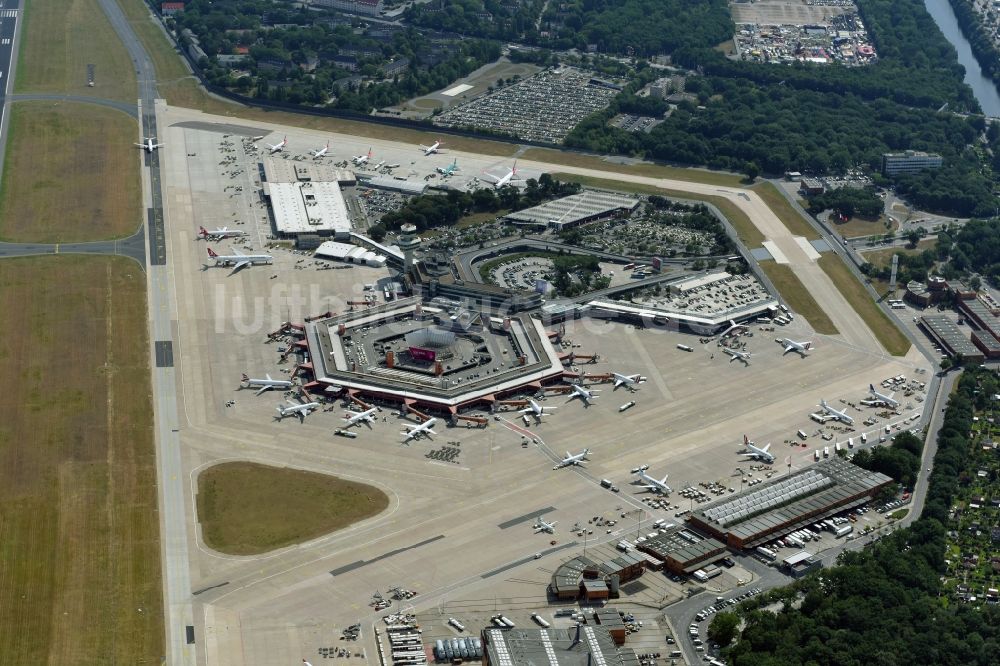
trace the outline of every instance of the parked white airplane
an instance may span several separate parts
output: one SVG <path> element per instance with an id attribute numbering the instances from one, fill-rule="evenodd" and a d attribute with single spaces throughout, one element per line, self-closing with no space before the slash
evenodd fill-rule
<path id="1" fill-rule="evenodd" d="M 662 480 L 655 479 L 645 473 L 646 465 L 637 470 L 637 474 L 640 480 L 645 483 L 638 484 L 642 487 L 658 494 L 665 494 L 671 492 L 671 488 L 666 483 L 668 476 L 665 474 Z"/>
<path id="2" fill-rule="evenodd" d="M 516 159 L 511 169 L 508 173 L 501 177 L 495 176 L 487 172 L 483 172 L 483 175 L 492 180 L 493 185 L 496 189 L 500 189 L 505 185 L 515 180 L 521 180 L 515 176 L 517 175 Z"/>
<path id="3" fill-rule="evenodd" d="M 369 425 L 375 421 L 375 417 L 373 415 L 378 411 L 377 408 L 372 408 L 362 412 L 359 412 L 348 410 L 343 419 L 342 419 L 348 427 L 364 422 Z"/>
<path id="4" fill-rule="evenodd" d="M 246 384 L 247 388 L 260 388 L 255 395 L 259 395 L 271 389 L 289 389 L 293 387 L 293 382 L 289 380 L 275 380 L 271 378 L 269 374 L 265 374 L 265 379 L 250 378 L 245 372 L 242 376 L 242 381 Z"/>
<path id="5" fill-rule="evenodd" d="M 536 418 L 540 420 L 542 417 L 548 415 L 547 410 L 553 410 L 557 407 L 540 406 L 534 399 L 529 399 L 529 406 L 523 409 L 519 410 L 520 413 L 525 414 L 531 414 Z"/>
<path id="6" fill-rule="evenodd" d="M 278 421 L 287 416 L 298 416 L 300 421 L 304 421 L 305 416 L 314 410 L 320 408 L 319 402 L 295 403 L 289 400 L 287 402 L 288 406 L 281 405 L 277 405 L 276 409 L 278 413 Z"/>
<path id="7" fill-rule="evenodd" d="M 420 148 L 424 151 L 424 155 L 428 156 L 432 154 L 444 152 L 440 150 L 440 147 L 445 144 L 437 139 L 431 146 L 420 145 Z"/>
<path id="8" fill-rule="evenodd" d="M 370 160 L 372 156 L 372 149 L 370 148 L 367 154 L 356 156 L 352 158 L 353 163 L 357 166 L 361 166 L 367 164 Z"/>
<path id="9" fill-rule="evenodd" d="M 215 266 L 222 266 L 233 265 L 235 271 L 249 265 L 262 264 L 269 264 L 273 263 L 273 256 L 264 254 L 244 254 L 233 248 L 234 255 L 219 255 L 210 248 L 207 248 L 208 256 L 215 261 Z"/>
<path id="10" fill-rule="evenodd" d="M 566 457 L 559 462 L 553 469 L 556 470 L 569 466 L 583 466 L 584 462 L 589 460 L 587 457 L 590 451 L 587 447 L 580 454 L 571 454 L 568 450 L 566 453 Z"/>
<path id="11" fill-rule="evenodd" d="M 821 399 L 820 407 L 828 414 L 834 417 L 838 420 L 848 425 L 853 425 L 853 419 L 851 416 L 847 415 L 845 411 L 841 411 L 834 408 L 827 403 L 826 403 L 825 399 Z"/>
<path id="12" fill-rule="evenodd" d="M 551 534 L 554 534 L 554 528 L 558 521 L 554 521 L 551 523 L 547 523 L 541 516 L 537 516 L 536 522 L 533 526 L 535 533 L 544 532 Z"/>
<path id="13" fill-rule="evenodd" d="M 746 455 L 748 455 L 752 458 L 768 464 L 773 463 L 775 459 L 774 455 L 769 453 L 769 448 L 771 444 L 769 443 L 762 448 L 756 447 L 753 442 L 748 441 L 748 436 L 744 435 L 744 443 L 746 450 Z"/>
<path id="14" fill-rule="evenodd" d="M 738 360 L 742 361 L 744 364 L 748 365 L 752 354 L 749 352 L 735 350 L 727 347 L 722 347 L 725 353 L 731 356 L 731 362 Z"/>
<path id="15" fill-rule="evenodd" d="M 869 388 L 870 392 L 874 398 L 884 403 L 888 408 L 894 409 L 899 406 L 899 402 L 894 399 L 891 395 L 885 395 L 880 393 L 875 389 L 873 384 L 870 384 Z"/>
<path id="16" fill-rule="evenodd" d="M 328 153 L 329 147 L 329 139 L 326 144 L 323 148 L 311 151 L 309 151 L 315 160 L 324 157 Z"/>
<path id="17" fill-rule="evenodd" d="M 265 144 L 271 154 L 273 154 L 282 151 L 286 147 L 287 143 L 287 136 L 283 137 L 283 141 L 275 145 Z"/>
<path id="18" fill-rule="evenodd" d="M 404 427 L 408 428 L 408 431 L 400 433 L 406 435 L 402 441 L 405 443 L 416 437 L 423 436 L 431 437 L 429 436 L 438 434 L 432 429 L 433 425 L 437 422 L 437 418 L 431 418 L 419 425 L 404 424 Z"/>
<path id="19" fill-rule="evenodd" d="M 457 163 L 457 158 L 455 158 L 451 164 L 446 167 L 436 167 L 437 172 L 443 176 L 448 177 L 452 176 L 457 171 L 461 170 Z"/>
<path id="20" fill-rule="evenodd" d="M 142 143 L 135 143 L 134 145 L 141 148 L 147 152 L 151 153 L 155 150 L 164 145 L 164 144 L 156 142 L 155 137 L 144 137 Z"/>
<path id="21" fill-rule="evenodd" d="M 808 355 L 807 352 L 813 350 L 812 343 L 811 341 L 801 342 L 797 342 L 787 338 L 783 338 L 778 340 L 779 343 L 783 345 L 784 349 L 783 355 L 793 351 L 798 353 L 803 357 Z"/>
<path id="22" fill-rule="evenodd" d="M 199 226 L 199 237 L 206 240 L 219 240 L 231 237 L 240 237 L 246 235 L 246 231 L 227 228 L 229 226 L 208 230 L 201 226 Z"/>
<path id="23" fill-rule="evenodd" d="M 578 384 L 570 384 L 574 394 L 569 399 L 580 398 L 586 407 L 589 407 L 592 401 L 600 397 L 594 394 L 600 391 L 597 389 L 587 389 Z"/>
<path id="24" fill-rule="evenodd" d="M 612 373 L 614 380 L 614 390 L 618 389 L 619 387 L 624 386 L 630 391 L 634 391 L 637 385 L 645 382 L 648 379 L 639 374 L 629 375 L 624 375 L 617 373 Z"/>

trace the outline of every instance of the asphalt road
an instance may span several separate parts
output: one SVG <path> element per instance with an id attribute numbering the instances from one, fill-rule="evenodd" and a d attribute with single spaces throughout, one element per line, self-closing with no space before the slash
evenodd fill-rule
<path id="1" fill-rule="evenodd" d="M 111 108 L 125 113 L 133 117 L 137 117 L 138 113 L 136 105 L 114 100 L 77 95 L 32 93 L 22 93 L 18 94 L 11 94 L 6 97 L 12 102 L 21 101 L 62 101 L 76 103 L 92 104 Z"/>

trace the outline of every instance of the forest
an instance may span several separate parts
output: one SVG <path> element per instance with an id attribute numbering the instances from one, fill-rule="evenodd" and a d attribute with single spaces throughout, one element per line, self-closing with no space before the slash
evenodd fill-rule
<path id="1" fill-rule="evenodd" d="M 663 101 L 637 97 L 632 86 L 617 97 L 606 111 L 595 113 L 578 125 L 565 141 L 568 146 L 604 152 L 643 155 L 662 160 L 744 172 L 752 164 L 773 175 L 792 170 L 815 174 L 840 173 L 857 166 L 878 172 L 882 153 L 913 149 L 940 153 L 946 159 L 944 168 L 900 178 L 899 189 L 922 209 L 964 216 L 992 214 L 997 202 L 992 192 L 993 162 L 983 169 L 984 157 L 974 145 L 986 127 L 982 118 L 939 113 L 939 109 L 978 111 L 978 105 L 965 83 L 954 50 L 936 26 L 920 0 L 859 0 L 858 7 L 879 53 L 879 63 L 868 67 L 799 64 L 780 66 L 732 61 L 714 49 L 682 48 L 673 53 L 674 62 L 704 73 L 704 77 L 688 77 L 685 91 L 698 97 L 696 103 L 682 102 L 650 133 L 632 133 L 608 126 L 608 121 L 620 112 L 659 116 Z M 986 132 L 990 147 L 998 146 L 996 129 Z"/>
<path id="2" fill-rule="evenodd" d="M 860 666 L 922 663 L 949 666 L 987 666 L 995 663 L 1000 646 L 1000 613 L 997 606 L 974 607 L 942 598 L 941 576 L 945 571 L 945 530 L 952 501 L 965 469 L 971 446 L 968 436 L 972 424 L 973 402 L 991 396 L 997 389 L 997 376 L 986 370 L 966 370 L 950 400 L 941 430 L 923 516 L 909 527 L 892 532 L 864 550 L 844 553 L 836 565 L 786 587 L 744 602 L 740 611 L 745 624 L 740 631 L 734 625 L 728 635 L 718 630 L 715 635 L 723 639 L 735 637 L 735 643 L 722 652 L 730 666 Z M 776 611 L 763 608 L 776 602 Z"/>
<path id="3" fill-rule="evenodd" d="M 356 18 L 348 18 L 329 12 L 311 11 L 273 0 L 192 0 L 182 12 L 171 18 L 178 30 L 190 29 L 210 57 L 199 64 L 208 82 L 254 97 L 306 105 L 322 105 L 365 113 L 441 88 L 500 56 L 499 43 L 475 39 L 443 41 L 433 39 L 414 28 L 383 30 L 367 28 Z M 231 65 L 221 63 L 216 55 L 236 55 L 240 49 L 247 49 L 248 60 Z M 404 58 L 409 64 L 401 73 L 386 78 L 384 68 Z M 349 56 L 350 65 L 337 60 L 337 56 Z M 351 78 L 355 74 L 367 80 L 364 85 Z"/>
<path id="4" fill-rule="evenodd" d="M 821 194 L 809 196 L 807 209 L 810 214 L 816 215 L 828 209 L 847 218 L 857 215 L 869 219 L 876 219 L 883 213 L 884 203 L 873 187 L 860 188 L 846 187 L 841 187 L 825 191 Z"/>
<path id="5" fill-rule="evenodd" d="M 413 5 L 405 14 L 406 21 L 413 25 L 478 37 L 510 41 L 559 50 L 577 49 L 586 52 L 588 45 L 594 44 L 600 53 L 647 56 L 671 53 L 680 48 L 712 47 L 731 38 L 734 30 L 726 0 L 578 0 L 560 3 L 544 3 L 534 0 L 515 5 L 494 0 L 443 0 L 438 3 Z M 535 23 L 543 6 L 547 7 L 536 30 Z"/>

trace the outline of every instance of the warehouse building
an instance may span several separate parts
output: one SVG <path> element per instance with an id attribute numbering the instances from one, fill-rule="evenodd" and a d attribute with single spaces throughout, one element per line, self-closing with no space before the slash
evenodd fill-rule
<path id="1" fill-rule="evenodd" d="M 711 504 L 691 514 L 688 520 L 689 525 L 737 549 L 748 549 L 770 540 L 778 538 L 815 522 L 866 503 L 882 488 L 891 483 L 892 479 L 886 475 L 866 470 L 836 456 L 810 466 L 805 469 Z"/>
<path id="2" fill-rule="evenodd" d="M 557 231 L 611 217 L 628 216 L 640 205 L 640 199 L 616 193 L 600 191 L 587 190 L 582 192 L 509 214 L 503 219 L 514 224 L 536 226 L 550 228 Z"/>
<path id="3" fill-rule="evenodd" d="M 938 344 L 944 352 L 953 357 L 961 356 L 965 360 L 982 362 L 985 358 L 983 353 L 970 341 L 964 330 L 948 317 L 944 315 L 928 315 L 920 318 L 919 324 L 932 340 Z"/>
<path id="4" fill-rule="evenodd" d="M 354 184 L 353 172 L 334 169 L 329 166 L 268 157 L 262 161 L 264 172 L 263 192 L 270 204 L 276 235 L 281 238 L 296 238 L 303 236 L 348 240 L 352 225 L 340 185 Z M 302 243 L 303 247 L 314 245 L 314 240 Z"/>
<path id="5" fill-rule="evenodd" d="M 969 300 L 963 300 L 959 301 L 958 306 L 960 313 L 964 315 L 970 323 L 979 329 L 998 340 L 1000 340 L 1000 321 L 987 304 L 977 298 Z"/>
<path id="6" fill-rule="evenodd" d="M 645 558 L 637 553 L 626 553 L 604 561 L 596 561 L 584 555 L 577 556 L 561 564 L 552 574 L 549 589 L 553 596 L 561 600 L 617 598 L 619 594 L 619 586 L 641 576 L 645 568 Z"/>
<path id="7" fill-rule="evenodd" d="M 784 558 L 781 564 L 781 570 L 795 578 L 801 578 L 813 571 L 819 570 L 822 566 L 821 561 L 815 558 L 811 553 L 805 551 L 801 551 L 785 558 Z"/>
<path id="8" fill-rule="evenodd" d="M 678 527 L 648 539 L 637 546 L 638 549 L 663 561 L 665 569 L 675 574 L 689 574 L 702 567 L 720 560 L 726 556 L 726 545 L 718 539 L 697 534 L 683 527 Z"/>
<path id="9" fill-rule="evenodd" d="M 639 661 L 634 651 L 628 648 L 619 648 L 607 628 L 602 626 L 578 625 L 573 628 L 558 629 L 554 628 L 518 628 L 510 629 L 488 628 L 483 631 L 482 638 L 484 647 L 483 666 L 525 666 L 530 665 L 561 666 L 638 666 Z"/>

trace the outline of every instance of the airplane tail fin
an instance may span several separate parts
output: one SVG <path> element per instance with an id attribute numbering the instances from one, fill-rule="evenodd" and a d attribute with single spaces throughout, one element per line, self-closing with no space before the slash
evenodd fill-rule
<path id="1" fill-rule="evenodd" d="M 808 342 L 807 342 L 803 345 L 804 349 L 808 350 L 812 350 L 812 342 L 810 341 Z"/>
<path id="2" fill-rule="evenodd" d="M 512 175 L 516 175 L 517 171 L 517 161 L 515 160 L 513 164 L 512 171 Z"/>
<path id="3" fill-rule="evenodd" d="M 202 237 L 206 237 L 208 236 L 208 232 L 203 226 L 199 226 L 199 233 Z"/>
<path id="4" fill-rule="evenodd" d="M 875 391 L 874 387 L 872 383 L 870 383 L 869 388 L 872 393 L 875 393 Z"/>
<path id="5" fill-rule="evenodd" d="M 744 443 L 745 447 L 749 447 L 749 443 L 748 436 L 744 435 L 743 440 L 744 438 Z"/>
<path id="6" fill-rule="evenodd" d="M 212 258 L 216 258 L 218 257 L 217 253 L 212 250 L 212 248 L 207 248 L 207 252 L 209 257 Z"/>
<path id="7" fill-rule="evenodd" d="M 249 378 L 247 374 L 243 373 L 242 376 L 242 380 L 245 381 L 249 381 Z"/>

